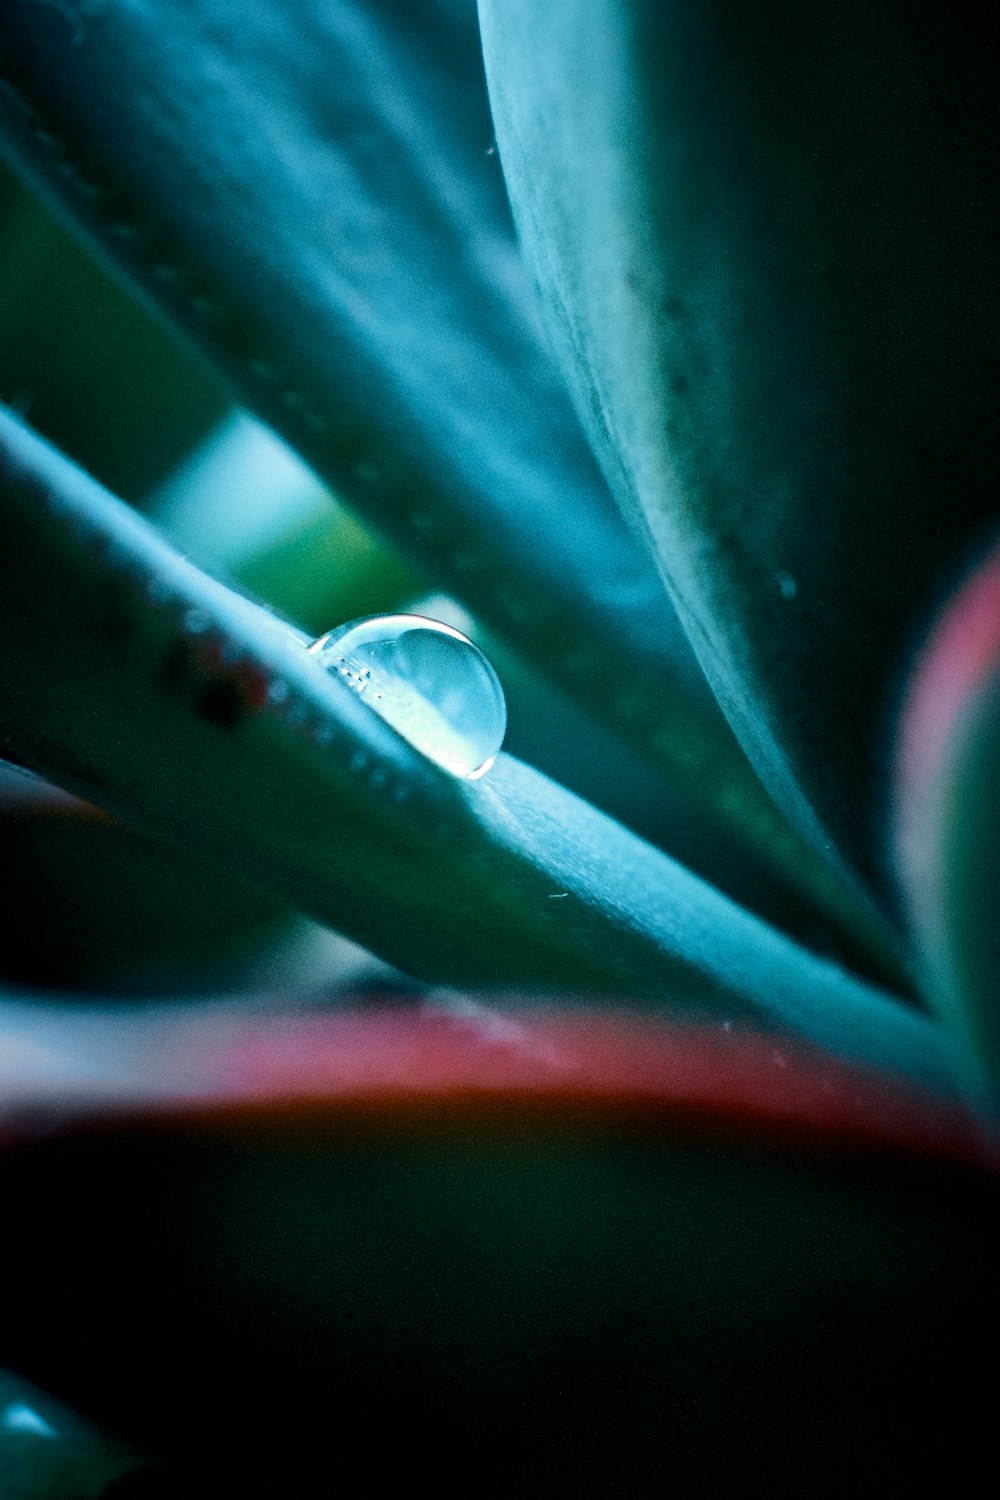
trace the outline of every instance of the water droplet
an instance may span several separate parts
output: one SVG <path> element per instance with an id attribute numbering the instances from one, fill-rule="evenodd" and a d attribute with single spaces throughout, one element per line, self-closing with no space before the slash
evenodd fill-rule
<path id="1" fill-rule="evenodd" d="M 501 747 L 506 727 L 506 703 L 498 677 L 484 654 L 459 630 L 429 618 L 403 614 L 358 619 L 319 638 L 309 649 L 330 672 L 334 673 L 400 735 L 438 765 L 457 776 L 474 780 L 489 769 Z"/>

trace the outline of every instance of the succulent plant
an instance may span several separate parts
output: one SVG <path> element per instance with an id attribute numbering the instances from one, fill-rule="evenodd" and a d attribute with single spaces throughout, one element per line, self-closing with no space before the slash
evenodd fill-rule
<path id="1" fill-rule="evenodd" d="M 4 1496 L 306 1494 L 424 1482 L 455 1493 L 624 1494 L 892 1486 L 988 1459 L 997 1186 L 1000 575 L 994 478 L 998 242 L 992 40 L 979 21 L 870 5 L 689 6 L 629 0 L 335 0 L 7 0 L 0 13 L 0 133 L 14 169 L 0 202 L 0 537 L 0 810 L 9 848 L 2 1031 L 6 1306 L 0 1349 L 0 1491 Z M 403 611 L 460 618 L 508 686 L 512 750 L 474 779 L 438 765 L 306 646 L 351 617 Z"/>

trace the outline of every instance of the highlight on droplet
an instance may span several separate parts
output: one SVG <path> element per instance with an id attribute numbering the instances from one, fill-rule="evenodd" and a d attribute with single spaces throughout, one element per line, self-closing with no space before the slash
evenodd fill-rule
<path id="1" fill-rule="evenodd" d="M 507 719 L 505 696 L 497 674 L 484 653 L 460 631 L 439 621 L 412 614 L 397 614 L 356 619 L 318 638 L 308 649 L 330 673 L 334 673 L 395 731 L 436 764 L 458 777 L 474 780 L 489 771 L 502 745 Z"/>

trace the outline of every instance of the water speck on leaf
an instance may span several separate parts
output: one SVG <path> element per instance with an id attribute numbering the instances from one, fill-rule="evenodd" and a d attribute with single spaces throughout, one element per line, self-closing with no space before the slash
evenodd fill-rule
<path id="1" fill-rule="evenodd" d="M 187 610 L 184 616 L 184 630 L 191 634 L 201 634 L 208 630 L 210 624 L 209 615 L 203 610 L 195 607 Z"/>
<path id="2" fill-rule="evenodd" d="M 401 614 L 358 619 L 319 638 L 309 649 L 327 670 L 335 674 L 401 736 L 433 762 L 457 777 L 475 779 L 489 770 L 501 746 L 506 728 L 506 703 L 498 677 L 484 654 L 460 630 L 422 616 Z"/>

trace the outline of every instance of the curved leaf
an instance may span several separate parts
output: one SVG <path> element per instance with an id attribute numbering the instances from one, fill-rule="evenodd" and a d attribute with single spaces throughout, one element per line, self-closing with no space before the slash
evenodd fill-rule
<path id="1" fill-rule="evenodd" d="M 31 1 L 6 8 L 0 63 L 3 125 L 17 157 L 128 272 L 222 366 L 248 404 L 283 433 L 333 485 L 488 624 L 620 727 L 682 785 L 872 949 L 898 974 L 884 930 L 779 816 L 744 762 L 697 672 L 652 564 L 619 521 L 539 338 L 529 289 L 512 237 L 492 140 L 472 0 L 436 0 L 415 10 L 389 0 L 286 5 L 282 0 L 159 0 L 156 4 Z"/>
<path id="2" fill-rule="evenodd" d="M 206 577 L 162 542 L 152 528 L 9 417 L 0 418 L 0 582 L 9 618 L 0 651 L 0 751 L 119 815 L 224 864 L 410 972 L 442 982 L 604 991 L 762 1019 L 894 1071 L 947 1082 L 951 1067 L 935 1029 L 891 1000 L 798 949 L 595 810 L 506 756 L 479 782 L 458 782 L 422 757 L 302 649 L 301 637 L 281 621 Z"/>
<path id="3" fill-rule="evenodd" d="M 311 998 L 295 1007 L 282 996 L 206 998 L 198 1007 L 161 1001 L 141 1006 L 115 997 L 95 1006 L 55 993 L 30 995 L 0 989 L 0 1132 L 13 1139 L 43 1131 L 54 1116 L 61 1125 L 138 1114 L 192 1112 L 202 1119 L 240 1116 L 266 1123 L 272 1115 L 339 1117 L 347 1125 L 366 1114 L 373 1125 L 394 1129 L 404 1116 L 419 1132 L 439 1117 L 484 1120 L 494 1111 L 535 1125 L 548 1119 L 572 1119 L 590 1110 L 658 1123 L 682 1121 L 696 1129 L 732 1128 L 769 1141 L 838 1151 L 887 1152 L 927 1162 L 973 1162 L 998 1167 L 997 1142 L 964 1106 L 874 1071 L 846 1064 L 797 1040 L 750 1027 L 593 1000 L 421 990 L 389 996 L 345 994 L 336 1011 L 314 1009 Z"/>
<path id="4" fill-rule="evenodd" d="M 601 724 L 550 678 L 543 678 L 445 594 L 424 595 L 420 581 L 385 544 L 358 524 L 278 438 L 244 413 L 234 413 L 151 500 L 146 512 L 176 546 L 202 567 L 317 636 L 336 622 L 380 612 L 430 613 L 472 636 L 500 670 L 508 700 L 507 748 L 517 756 L 616 819 L 786 934 L 871 979 L 909 987 L 905 976 L 898 980 L 891 958 L 880 963 L 818 913 L 815 904 L 755 857 L 734 824 L 713 819 L 607 724 Z"/>
<path id="5" fill-rule="evenodd" d="M 379 1487 L 405 1489 L 425 1467 L 442 1494 L 487 1493 L 654 1493 L 668 1470 L 681 1493 L 738 1491 L 749 1467 L 768 1494 L 863 1490 L 891 1429 L 885 1472 L 908 1481 L 926 1468 L 928 1430 L 939 1436 L 954 1480 L 958 1453 L 989 1459 L 992 1429 L 973 1415 L 996 1325 L 997 1182 L 977 1148 L 926 1107 L 896 1099 L 884 1080 L 851 1078 L 790 1052 L 779 1067 L 769 1041 L 608 1016 L 354 1016 L 292 1023 L 230 1014 L 182 1028 L 146 1050 L 146 1081 L 174 1087 L 173 1103 L 143 1095 L 67 1132 L 25 1115 L 0 1154 L 0 1186 L 12 1226 L 0 1245 L 3 1279 L 17 1290 L 0 1328 L 0 1355 L 157 1456 L 178 1494 L 322 1493 L 345 1432 L 367 1475 L 378 1451 Z M 191 1094 L 214 1075 L 214 1109 Z M 134 1058 L 132 1022 L 116 1028 Z M 86 1223 L 67 1256 L 66 1234 Z"/>
<path id="6" fill-rule="evenodd" d="M 784 0 L 759 10 L 726 0 L 692 6 L 663 0 L 481 0 L 483 33 L 498 140 L 518 221 L 580 409 L 621 506 L 657 547 L 690 636 L 726 712 L 767 784 L 798 825 L 885 887 L 886 723 L 892 685 L 916 624 L 996 512 L 996 389 L 1000 375 L 1000 207 L 995 119 L 996 40 L 984 13 L 957 28 L 943 12 L 841 3 L 805 8 Z"/>
<path id="7" fill-rule="evenodd" d="M 901 722 L 896 815 L 896 843 L 900 869 L 929 976 L 928 990 L 944 1018 L 978 1056 L 994 1087 L 1000 1078 L 1000 926 L 997 921 L 997 892 L 1000 887 L 1000 551 L 995 550 L 966 582 L 939 617 L 914 671 Z"/>

